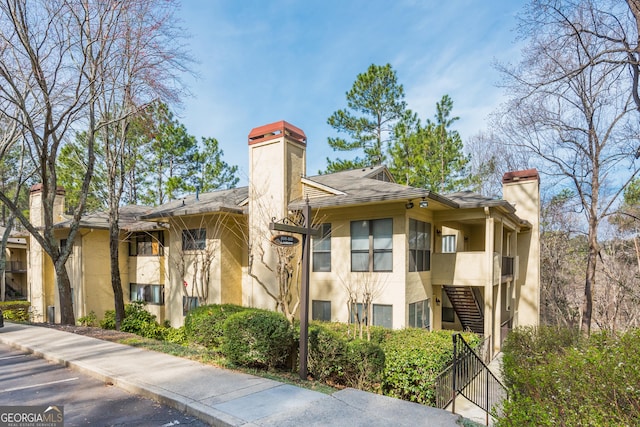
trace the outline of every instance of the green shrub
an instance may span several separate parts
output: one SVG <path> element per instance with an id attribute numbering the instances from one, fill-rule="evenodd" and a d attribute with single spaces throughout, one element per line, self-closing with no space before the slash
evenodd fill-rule
<path id="1" fill-rule="evenodd" d="M 309 327 L 308 369 L 315 379 L 321 381 L 331 384 L 344 385 L 345 367 L 347 360 L 347 339 L 345 335 L 338 332 L 327 324 L 314 323 Z"/>
<path id="2" fill-rule="evenodd" d="M 363 390 L 372 391 L 376 391 L 380 388 L 385 366 L 385 354 L 379 344 L 358 339 L 349 342 L 347 345 L 347 350 L 345 370 L 345 381 L 347 386 Z"/>
<path id="3" fill-rule="evenodd" d="M 422 329 L 409 328 L 395 331 L 383 342 L 382 347 L 385 353 L 386 361 L 382 389 L 384 395 L 433 406 L 435 404 L 434 383 L 435 379 L 452 360 L 453 348 L 452 334 L 458 332 L 448 331 L 430 331 Z M 479 338 L 473 333 L 462 333 L 463 337 L 474 347 L 479 343 Z"/>
<path id="4" fill-rule="evenodd" d="M 90 327 L 96 326 L 97 322 L 97 317 L 94 311 L 90 311 L 90 313 L 85 316 L 79 317 L 77 320 L 77 324 L 81 326 L 92 326 Z"/>
<path id="5" fill-rule="evenodd" d="M 384 369 L 385 354 L 377 343 L 356 339 L 351 339 L 346 327 L 336 323 L 313 322 L 309 330 L 309 343 L 308 366 L 309 371 L 317 380 L 336 385 L 342 385 L 372 391 L 377 389 L 381 380 Z"/>
<path id="6" fill-rule="evenodd" d="M 224 355 L 230 362 L 243 366 L 272 368 L 283 365 L 289 354 L 294 339 L 292 326 L 282 314 L 266 310 L 248 310 L 231 315 L 225 322 L 223 326 L 223 342 L 221 348 Z"/>
<path id="7" fill-rule="evenodd" d="M 120 330 L 124 332 L 134 333 L 143 337 L 164 340 L 165 328 L 158 324 L 156 320 L 156 316 L 149 312 L 145 309 L 146 303 L 139 301 L 135 301 L 130 304 L 125 306 L 125 317 L 122 322 Z"/>
<path id="8" fill-rule="evenodd" d="M 577 331 L 554 328 L 520 328 L 511 332 L 503 348 L 504 358 L 508 360 L 504 370 L 505 379 L 509 385 L 511 399 L 503 404 L 503 416 L 499 421 L 500 426 L 531 425 L 545 426 L 560 425 L 569 426 L 598 425 L 640 425 L 640 354 L 637 350 L 640 346 L 640 330 L 632 330 L 618 337 L 605 333 L 594 334 L 588 339 L 581 339 Z"/>
<path id="9" fill-rule="evenodd" d="M 208 348 L 218 348 L 221 344 L 223 333 L 223 325 L 227 318 L 233 314 L 249 309 L 241 306 L 230 304 L 218 304 L 201 306 L 189 311 L 185 319 L 185 323 L 184 327 L 186 338 L 191 342 L 202 345 Z"/>
<path id="10" fill-rule="evenodd" d="M 4 302 L 0 302 L 0 310 L 2 310 L 3 315 L 4 319 L 11 321 L 22 322 L 29 322 L 29 314 L 30 302 L 26 301 L 6 301 Z"/>
<path id="11" fill-rule="evenodd" d="M 104 318 L 99 322 L 99 326 L 103 329 L 114 330 L 116 329 L 115 315 L 115 311 L 113 310 L 107 310 L 106 312 L 105 310 Z"/>
<path id="12" fill-rule="evenodd" d="M 183 327 L 177 328 L 165 327 L 165 331 L 164 340 L 172 343 L 184 345 L 188 344 L 187 336 L 186 335 L 184 325 Z"/>
<path id="13" fill-rule="evenodd" d="M 125 306 L 125 318 L 121 321 L 120 330 L 124 332 L 134 333 L 143 337 L 162 340 L 168 328 L 159 325 L 156 320 L 156 316 L 149 312 L 145 309 L 146 303 L 139 301 L 135 301 Z M 116 330 L 115 314 L 115 310 L 107 310 L 104 317 L 100 322 L 100 328 Z"/>

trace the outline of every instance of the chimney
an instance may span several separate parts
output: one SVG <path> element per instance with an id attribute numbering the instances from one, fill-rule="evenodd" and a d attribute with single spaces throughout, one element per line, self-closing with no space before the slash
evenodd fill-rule
<path id="1" fill-rule="evenodd" d="M 44 226 L 44 213 L 42 196 L 43 196 L 42 190 L 43 188 L 42 182 L 34 185 L 30 189 L 29 207 L 30 211 L 30 222 L 36 227 L 40 227 Z M 53 209 L 53 222 L 55 223 L 62 220 L 64 211 L 65 201 L 65 191 L 63 187 L 58 186 L 56 192 Z"/>

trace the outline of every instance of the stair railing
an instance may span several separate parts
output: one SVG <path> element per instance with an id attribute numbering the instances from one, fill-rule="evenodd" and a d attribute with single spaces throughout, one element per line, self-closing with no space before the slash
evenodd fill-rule
<path id="1" fill-rule="evenodd" d="M 488 348 L 491 342 L 490 337 L 485 337 L 475 351 L 464 339 L 459 333 L 452 336 L 454 347 L 454 361 L 438 375 L 434 383 L 435 406 L 443 409 L 452 403 L 452 412 L 455 412 L 455 397 L 460 394 L 485 411 L 488 425 L 489 415 L 496 417 L 499 403 L 508 397 L 506 388 L 493 374 L 487 366 L 489 353 Z"/>
<path id="2" fill-rule="evenodd" d="M 489 414 L 495 417 L 499 416 L 499 404 L 508 397 L 507 389 L 495 376 L 481 358 L 464 339 L 460 333 L 452 335 L 454 349 L 453 354 L 453 362 L 451 366 L 451 375 L 452 381 L 451 394 L 452 412 L 455 413 L 455 400 L 458 393 L 486 412 L 486 424 L 489 425 Z"/>

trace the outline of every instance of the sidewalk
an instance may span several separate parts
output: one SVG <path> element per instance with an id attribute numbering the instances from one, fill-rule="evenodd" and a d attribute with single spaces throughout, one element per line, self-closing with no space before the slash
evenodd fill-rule
<path id="1" fill-rule="evenodd" d="M 255 376 L 230 371 L 173 356 L 47 328 L 5 322 L 5 327 L 0 329 L 0 342 L 30 352 L 53 362 L 62 364 L 138 395 L 150 398 L 194 416 L 214 426 L 330 426 L 339 425 L 362 426 L 459 426 L 460 416 L 438 409 L 353 389 L 345 389 L 329 395 Z"/>

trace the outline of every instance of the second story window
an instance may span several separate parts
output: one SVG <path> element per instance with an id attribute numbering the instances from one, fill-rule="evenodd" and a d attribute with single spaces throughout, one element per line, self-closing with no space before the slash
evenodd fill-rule
<path id="1" fill-rule="evenodd" d="M 331 224 L 327 223 L 323 223 L 320 227 L 320 235 L 313 238 L 313 272 L 331 272 Z"/>
<path id="2" fill-rule="evenodd" d="M 129 256 L 163 256 L 164 240 L 164 235 L 163 231 L 150 231 L 148 232 L 133 233 L 129 239 Z"/>
<path id="3" fill-rule="evenodd" d="M 443 235 L 442 238 L 442 253 L 455 253 L 456 251 L 456 236 L 454 235 Z"/>
<path id="4" fill-rule="evenodd" d="M 206 229 L 202 228 L 197 229 L 190 229 L 182 231 L 182 251 L 197 250 L 202 250 L 206 249 Z"/>
<path id="5" fill-rule="evenodd" d="M 418 271 L 430 271 L 430 240 L 431 224 L 421 221 L 413 219 L 409 219 L 409 271 L 415 272 Z"/>
<path id="6" fill-rule="evenodd" d="M 393 220 L 390 218 L 386 219 L 382 219 L 358 221 L 351 221 L 351 271 L 356 272 L 388 272 L 392 271 L 393 263 L 392 250 L 393 242 Z"/>

